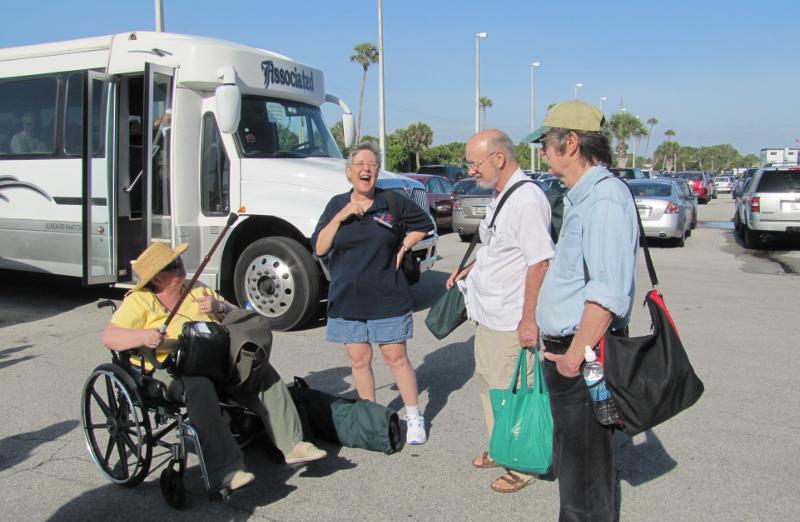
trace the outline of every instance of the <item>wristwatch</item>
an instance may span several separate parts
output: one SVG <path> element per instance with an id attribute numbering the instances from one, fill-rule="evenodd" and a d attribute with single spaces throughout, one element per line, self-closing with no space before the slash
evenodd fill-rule
<path id="1" fill-rule="evenodd" d="M 412 250 L 412 248 L 407 246 L 404 244 L 403 243 L 402 248 L 403 252 L 407 252 L 406 253 Z"/>

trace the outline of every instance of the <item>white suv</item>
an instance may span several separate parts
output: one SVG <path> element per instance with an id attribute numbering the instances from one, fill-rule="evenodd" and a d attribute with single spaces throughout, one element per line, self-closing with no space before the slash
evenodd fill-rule
<path id="1" fill-rule="evenodd" d="M 745 248 L 759 248 L 766 239 L 784 238 L 794 236 L 800 237 L 800 166 L 788 167 L 778 167 L 770 166 L 758 170 L 744 189 L 742 196 L 737 202 L 736 214 L 734 219 L 737 230 L 744 235 Z"/>

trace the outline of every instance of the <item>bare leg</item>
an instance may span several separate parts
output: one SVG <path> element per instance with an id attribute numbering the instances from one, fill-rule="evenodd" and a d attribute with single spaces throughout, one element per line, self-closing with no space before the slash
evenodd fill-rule
<path id="1" fill-rule="evenodd" d="M 418 401 L 418 389 L 415 371 L 408 358 L 405 341 L 402 343 L 397 343 L 380 345 L 383 357 L 386 363 L 389 367 L 393 375 L 403 401 L 406 406 L 416 406 Z"/>
<path id="2" fill-rule="evenodd" d="M 375 384 L 373 371 L 371 366 L 373 353 L 371 344 L 367 343 L 344 344 L 350 359 L 353 379 L 359 398 L 375 402 Z"/>

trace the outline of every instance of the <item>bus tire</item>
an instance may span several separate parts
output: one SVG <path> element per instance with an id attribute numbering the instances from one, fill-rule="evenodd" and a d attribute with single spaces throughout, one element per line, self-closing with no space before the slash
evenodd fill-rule
<path id="1" fill-rule="evenodd" d="M 250 303 L 252 308 L 268 318 L 273 330 L 285 331 L 301 326 L 311 319 L 318 309 L 319 303 L 320 281 L 319 269 L 308 251 L 298 241 L 285 237 L 269 237 L 257 240 L 248 246 L 242 253 L 237 262 L 234 275 L 234 284 L 236 297 L 240 306 L 244 308 Z"/>

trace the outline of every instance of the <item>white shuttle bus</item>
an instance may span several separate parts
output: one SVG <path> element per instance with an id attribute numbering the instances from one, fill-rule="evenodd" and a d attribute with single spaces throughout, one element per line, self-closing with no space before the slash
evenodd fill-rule
<path id="1" fill-rule="evenodd" d="M 346 140 L 352 139 L 352 113 L 341 100 L 325 93 L 323 73 L 276 53 L 208 38 L 156 32 L 132 32 L 115 35 L 0 50 L 0 268 L 82 277 L 84 284 L 132 285 L 131 261 L 152 241 L 192 244 L 183 258 L 191 274 L 222 230 L 230 211 L 241 215 L 210 261 L 201 279 L 241 305 L 249 302 L 281 331 L 299 326 L 315 316 L 326 285 L 323 271 L 311 252 L 309 239 L 330 196 L 348 190 L 342 156 L 322 117 L 320 106 L 327 101 L 341 106 Z M 403 191 L 427 210 L 427 197 L 421 184 L 401 176 L 381 172 L 380 186 Z M 433 266 L 437 236 L 433 233 L 414 250 L 424 270 Z"/>

